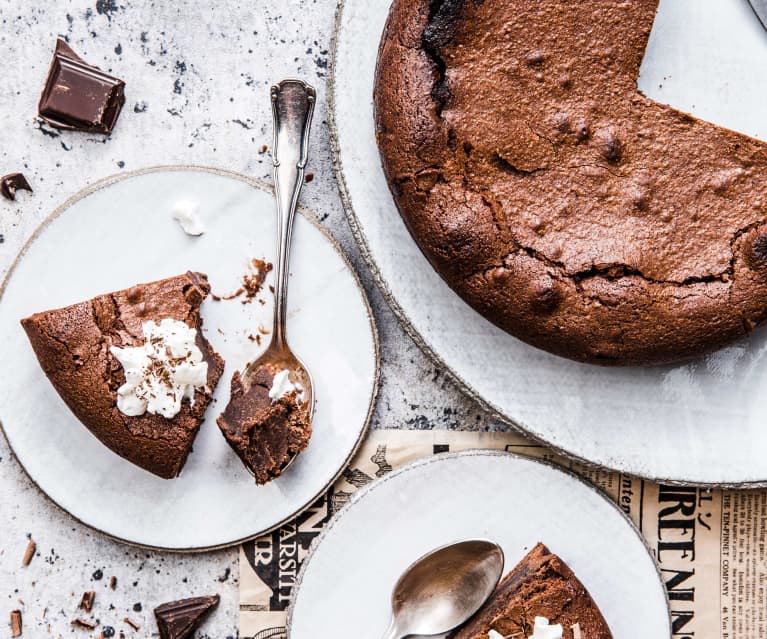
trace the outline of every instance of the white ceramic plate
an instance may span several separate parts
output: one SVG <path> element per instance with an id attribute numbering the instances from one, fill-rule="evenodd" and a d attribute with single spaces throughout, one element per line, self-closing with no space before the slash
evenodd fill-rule
<path id="1" fill-rule="evenodd" d="M 377 386 L 377 338 L 372 316 L 358 279 L 333 241 L 304 215 L 296 216 L 288 320 L 291 344 L 313 374 L 317 401 L 312 442 L 283 477 L 258 488 L 220 433 L 215 420 L 228 402 L 230 376 L 265 349 L 247 338 L 262 326 L 271 328 L 273 295 L 264 295 L 267 304 L 205 301 L 202 310 L 205 334 L 226 361 L 225 370 L 185 468 L 178 480 L 162 480 L 119 458 L 89 433 L 69 411 L 41 370 L 18 320 L 32 313 L 88 299 L 94 295 L 193 270 L 208 273 L 214 293 L 232 293 L 250 258 L 274 259 L 276 240 L 276 215 L 271 191 L 242 176 L 200 168 L 183 167 L 154 169 L 105 180 L 65 203 L 37 233 L 8 275 L 0 303 L 0 335 L 4 336 L 0 365 L 0 419 L 9 444 L 32 480 L 56 503 L 80 521 L 115 538 L 139 545 L 178 550 L 196 550 L 234 544 L 285 522 L 320 496 L 347 464 L 365 433 Z M 188 237 L 171 217 L 172 206 L 181 199 L 197 202 L 207 233 L 199 238 Z"/>
<path id="2" fill-rule="evenodd" d="M 398 215 L 383 174 L 374 135 L 372 100 L 377 50 L 391 0 L 342 0 L 338 13 L 331 94 L 331 132 L 337 172 L 349 218 L 360 245 L 389 302 L 415 340 L 452 375 L 468 393 L 529 434 L 565 455 L 653 480 L 714 485 L 759 485 L 767 482 L 767 405 L 763 400 L 767 379 L 767 331 L 761 329 L 748 339 L 697 361 L 669 367 L 613 369 L 575 363 L 530 347 L 490 324 L 453 293 L 426 261 Z M 753 74 L 754 68 L 767 68 L 767 35 L 746 2 L 663 0 L 643 68 L 640 86 L 653 95 L 714 121 L 767 139 L 763 105 L 767 102 L 767 74 Z"/>
<path id="3" fill-rule="evenodd" d="M 426 458 L 396 471 L 353 496 L 350 503 L 329 523 L 300 573 L 288 621 L 290 639 L 380 637 L 389 621 L 391 591 L 401 573 L 415 560 L 436 547 L 464 539 L 487 538 L 502 545 L 506 558 L 507 573 L 539 540 L 568 563 L 596 601 L 616 639 L 641 639 L 670 637 L 670 624 L 666 594 L 656 566 L 636 528 L 615 505 L 586 483 L 545 463 L 500 452 L 474 451 Z"/>

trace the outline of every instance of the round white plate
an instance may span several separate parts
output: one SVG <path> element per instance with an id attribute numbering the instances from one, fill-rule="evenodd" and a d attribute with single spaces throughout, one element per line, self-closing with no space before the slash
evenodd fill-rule
<path id="1" fill-rule="evenodd" d="M 492 325 L 461 300 L 433 270 L 409 234 L 396 209 L 384 177 L 375 140 L 372 100 L 377 50 L 391 0 L 343 0 L 338 10 L 331 94 L 331 132 L 337 174 L 349 219 L 363 252 L 394 311 L 419 345 L 453 375 L 464 390 L 508 421 L 563 454 L 609 468 L 659 481 L 716 485 L 767 485 L 767 405 L 763 399 L 767 381 L 767 331 L 761 330 L 745 340 L 704 358 L 675 366 L 648 368 L 606 368 L 572 362 L 530 347 Z M 767 65 L 767 40 L 747 3 L 700 3 L 695 0 L 663 1 L 643 69 L 644 83 L 656 86 L 673 82 L 666 65 L 682 74 L 686 68 L 703 69 L 724 78 L 716 90 L 694 91 L 677 82 L 671 95 L 677 104 L 698 103 L 702 93 L 710 95 L 704 113 L 717 120 L 753 134 L 754 114 L 761 118 L 767 94 L 767 76 L 758 79 L 750 71 L 758 60 Z M 731 83 L 751 87 L 743 93 L 727 93 Z M 688 43 L 692 31 L 704 45 Z M 742 106 L 742 100 L 750 101 L 750 111 Z"/>
<path id="2" fill-rule="evenodd" d="M 275 258 L 276 215 L 271 192 L 263 186 L 236 174 L 193 167 L 158 168 L 105 180 L 67 201 L 40 229 L 9 273 L 0 302 L 0 333 L 4 338 L 0 363 L 0 419 L 9 444 L 30 477 L 46 495 L 80 521 L 112 537 L 138 545 L 177 550 L 198 550 L 234 544 L 280 525 L 313 502 L 332 483 L 354 454 L 367 428 L 378 380 L 377 336 L 370 309 L 356 275 L 334 242 L 306 215 L 296 216 L 288 314 L 291 345 L 314 375 L 316 399 L 313 440 L 283 477 L 258 488 L 218 430 L 215 420 L 228 402 L 231 375 L 266 348 L 250 340 L 260 325 L 271 329 L 273 295 L 262 295 L 267 304 L 206 300 L 202 306 L 203 332 L 226 361 L 226 368 L 181 477 L 164 481 L 120 458 L 100 443 L 69 411 L 41 370 L 18 320 L 38 311 L 60 307 L 107 292 L 193 270 L 208 273 L 214 294 L 234 292 L 250 258 Z M 172 207 L 180 200 L 196 201 L 207 232 L 199 238 L 187 236 L 172 218 Z"/>
<path id="3" fill-rule="evenodd" d="M 473 451 L 425 458 L 394 472 L 357 493 L 328 525 L 300 572 L 288 623 L 290 639 L 333 637 L 340 639 L 380 636 L 388 626 L 391 590 L 402 572 L 416 559 L 437 547 L 463 539 L 484 538 L 500 543 L 505 553 L 507 574 L 537 542 L 542 542 L 567 562 L 591 594 L 616 638 L 639 639 L 670 637 L 670 622 L 666 594 L 656 566 L 636 528 L 616 506 L 595 489 L 573 476 L 544 463 L 502 452 Z"/>

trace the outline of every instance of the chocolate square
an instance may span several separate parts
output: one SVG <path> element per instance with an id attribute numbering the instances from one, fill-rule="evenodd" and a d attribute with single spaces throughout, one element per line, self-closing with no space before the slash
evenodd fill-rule
<path id="1" fill-rule="evenodd" d="M 39 103 L 39 115 L 52 126 L 61 129 L 100 133 L 107 134 L 111 132 L 117 120 L 125 101 L 124 90 L 125 82 L 107 74 L 83 61 L 63 40 L 58 40 L 46 84 Z"/>

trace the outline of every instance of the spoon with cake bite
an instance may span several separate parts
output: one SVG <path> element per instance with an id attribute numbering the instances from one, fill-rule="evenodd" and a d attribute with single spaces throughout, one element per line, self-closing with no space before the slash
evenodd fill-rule
<path id="1" fill-rule="evenodd" d="M 274 291 L 274 318 L 271 342 L 262 356 L 248 365 L 242 374 L 238 372 L 233 376 L 230 402 L 218 422 L 226 438 L 259 483 L 265 483 L 280 475 L 307 445 L 310 437 L 314 403 L 313 383 L 308 369 L 292 351 L 287 340 L 286 315 L 292 229 L 308 157 L 308 141 L 316 97 L 315 89 L 300 80 L 287 79 L 272 87 L 271 96 L 274 130 L 272 155 L 274 167 L 274 186 L 277 209 L 278 239 Z"/>

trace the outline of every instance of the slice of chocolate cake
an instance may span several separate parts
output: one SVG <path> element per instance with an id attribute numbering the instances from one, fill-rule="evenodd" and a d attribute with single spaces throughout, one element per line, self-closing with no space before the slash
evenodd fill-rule
<path id="1" fill-rule="evenodd" d="M 490 636 L 515 637 L 522 639 L 557 636 L 563 639 L 612 639 L 612 635 L 601 613 L 584 586 L 567 565 L 540 542 L 502 581 L 495 593 L 474 618 L 454 635 L 451 639 L 486 639 Z"/>
<path id="2" fill-rule="evenodd" d="M 224 412 L 218 419 L 218 425 L 230 445 L 245 465 L 254 475 L 258 484 L 264 484 L 279 476 L 290 461 L 307 447 L 312 433 L 310 414 L 307 402 L 302 400 L 303 390 L 301 386 L 290 382 L 288 370 L 272 370 L 266 366 L 257 371 L 247 389 L 243 383 L 240 373 L 236 372 L 232 380 L 230 401 Z"/>
<path id="3" fill-rule="evenodd" d="M 205 274 L 190 273 L 100 296 L 65 308 L 38 313 L 21 321 L 42 368 L 64 401 L 83 424 L 104 444 L 123 458 L 163 478 L 175 478 L 183 467 L 225 364 L 200 332 L 200 306 L 211 290 Z"/>

